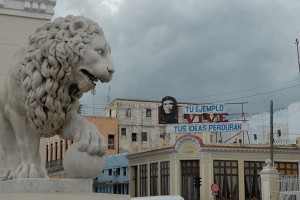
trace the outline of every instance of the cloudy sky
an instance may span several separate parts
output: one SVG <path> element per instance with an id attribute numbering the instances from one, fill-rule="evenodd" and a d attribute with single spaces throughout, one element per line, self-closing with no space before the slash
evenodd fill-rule
<path id="1" fill-rule="evenodd" d="M 159 100 L 168 95 L 175 97 L 180 102 L 211 103 L 231 103 L 248 102 L 245 106 L 245 112 L 254 113 L 269 111 L 270 100 L 273 100 L 275 109 L 287 107 L 291 102 L 300 101 L 300 80 L 295 39 L 300 37 L 300 0 L 255 0 L 247 1 L 225 0 L 102 0 L 57 0 L 54 18 L 70 14 L 87 16 L 99 23 L 112 47 L 112 55 L 116 70 L 115 76 L 110 83 L 97 85 L 96 95 L 86 94 L 81 101 L 84 106 L 83 114 L 103 114 L 103 110 L 109 99 L 122 98 Z"/>

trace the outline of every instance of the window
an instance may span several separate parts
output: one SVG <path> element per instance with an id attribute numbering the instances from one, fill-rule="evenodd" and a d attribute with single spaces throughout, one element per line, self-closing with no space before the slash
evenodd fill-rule
<path id="1" fill-rule="evenodd" d="M 158 194 L 158 187 L 157 189 L 158 183 L 158 163 L 151 163 L 150 166 L 150 196 L 157 196 Z"/>
<path id="2" fill-rule="evenodd" d="M 49 145 L 47 143 L 46 148 L 46 162 L 50 161 L 49 160 Z"/>
<path id="3" fill-rule="evenodd" d="M 147 164 L 143 165 L 140 165 L 140 196 L 147 196 Z"/>
<path id="4" fill-rule="evenodd" d="M 138 197 L 138 166 L 132 166 L 131 169 L 132 175 L 132 179 L 133 183 L 132 186 L 130 186 L 133 190 L 133 197 Z"/>
<path id="5" fill-rule="evenodd" d="M 169 184 L 170 176 L 169 178 L 170 172 L 169 161 L 164 161 L 166 162 L 161 162 L 161 195 L 169 195 L 170 193 L 170 182 Z"/>
<path id="6" fill-rule="evenodd" d="M 257 140 L 257 134 L 254 134 L 254 140 Z"/>
<path id="7" fill-rule="evenodd" d="M 122 137 L 126 137 L 126 128 L 121 128 L 121 135 Z"/>
<path id="8" fill-rule="evenodd" d="M 281 137 L 281 129 L 278 129 L 277 131 L 278 137 Z"/>
<path id="9" fill-rule="evenodd" d="M 160 137 L 161 139 L 165 139 L 165 133 L 160 133 Z"/>
<path id="10" fill-rule="evenodd" d="M 110 177 L 112 174 L 112 169 L 108 169 L 108 173 Z"/>
<path id="11" fill-rule="evenodd" d="M 237 161 L 223 160 L 216 160 L 213 162 L 214 170 L 214 181 L 220 185 L 220 189 L 219 193 L 218 200 L 229 199 L 239 199 L 238 184 L 238 163 Z"/>
<path id="12" fill-rule="evenodd" d="M 126 111 L 126 117 L 131 117 L 131 108 L 127 108 Z"/>
<path id="13" fill-rule="evenodd" d="M 245 188 L 245 199 L 253 199 L 251 198 L 261 199 L 261 181 L 259 173 L 262 169 L 265 164 L 264 162 L 258 161 L 245 161 L 244 164 L 244 168 L 245 182 L 244 180 Z"/>
<path id="14" fill-rule="evenodd" d="M 181 185 L 182 193 L 182 197 L 185 199 L 200 199 L 200 192 L 198 187 L 192 186 L 194 185 L 193 181 L 194 177 L 199 177 L 199 161 L 197 160 L 181 160 L 181 180 L 182 184 Z"/>
<path id="15" fill-rule="evenodd" d="M 278 170 L 281 176 L 282 175 L 298 175 L 298 163 L 281 162 L 275 162 L 275 166 Z"/>
<path id="16" fill-rule="evenodd" d="M 146 111 L 146 117 L 151 117 L 151 109 L 147 108 Z"/>
<path id="17" fill-rule="evenodd" d="M 123 176 L 126 176 L 127 174 L 126 167 L 123 167 Z"/>
<path id="18" fill-rule="evenodd" d="M 55 144 L 54 149 L 55 147 L 54 160 L 57 160 L 58 152 L 58 143 L 56 140 Z"/>
<path id="19" fill-rule="evenodd" d="M 147 132 L 142 132 L 141 136 L 142 138 L 141 137 L 142 142 L 146 142 L 147 140 Z"/>
<path id="20" fill-rule="evenodd" d="M 114 174 L 115 176 L 119 176 L 120 174 L 120 168 L 116 168 L 115 170 L 114 168 Z"/>
<path id="21" fill-rule="evenodd" d="M 64 158 L 63 157 L 63 144 L 64 140 L 60 140 L 60 159 Z"/>
<path id="22" fill-rule="evenodd" d="M 137 142 L 137 133 L 132 133 L 132 142 Z"/>
<path id="23" fill-rule="evenodd" d="M 53 148 L 53 143 L 51 143 L 51 144 L 50 148 L 51 146 L 50 151 L 50 161 L 51 161 L 55 160 L 53 158 L 53 152 L 54 146 Z"/>
<path id="24" fill-rule="evenodd" d="M 108 149 L 114 149 L 114 135 L 109 134 L 108 137 Z"/>
<path id="25" fill-rule="evenodd" d="M 65 140 L 65 152 L 68 148 L 68 140 Z"/>

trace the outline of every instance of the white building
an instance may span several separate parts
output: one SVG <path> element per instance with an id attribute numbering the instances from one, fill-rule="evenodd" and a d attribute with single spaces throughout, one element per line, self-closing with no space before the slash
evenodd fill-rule
<path id="1" fill-rule="evenodd" d="M 273 124 L 274 142 L 284 144 L 295 144 L 296 138 L 300 136 L 300 101 L 298 102 L 293 102 L 286 108 L 279 109 L 274 111 L 273 120 Z M 253 115 L 248 118 L 249 122 L 249 130 L 248 134 L 249 138 L 246 143 L 269 143 L 270 123 L 270 112 L 262 112 Z"/>

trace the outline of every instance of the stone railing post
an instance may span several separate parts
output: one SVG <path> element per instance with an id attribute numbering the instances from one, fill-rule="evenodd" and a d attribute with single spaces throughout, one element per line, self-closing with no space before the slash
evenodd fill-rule
<path id="1" fill-rule="evenodd" d="M 272 167 L 272 163 L 270 159 L 267 159 L 266 162 L 267 166 L 263 167 L 262 171 L 260 172 L 261 180 L 261 186 L 262 196 L 262 200 L 278 200 L 279 183 L 278 178 L 279 180 L 279 173 L 273 165 Z"/>

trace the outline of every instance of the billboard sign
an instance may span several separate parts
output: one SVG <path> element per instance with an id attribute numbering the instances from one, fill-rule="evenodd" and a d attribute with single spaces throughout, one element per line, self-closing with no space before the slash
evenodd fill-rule
<path id="1" fill-rule="evenodd" d="M 248 123 L 244 122 L 227 122 L 225 123 L 203 123 L 183 124 L 171 124 L 167 125 L 166 130 L 167 133 L 199 133 L 204 131 L 219 132 L 234 132 L 245 131 L 249 130 Z"/>
<path id="2" fill-rule="evenodd" d="M 159 124 L 171 124 L 178 123 L 178 111 L 177 102 L 175 98 L 170 96 L 167 96 L 163 98 L 161 102 L 161 106 L 158 107 L 158 118 Z"/>
<path id="3" fill-rule="evenodd" d="M 204 131 L 219 132 L 233 132 L 248 131 L 249 127 L 248 123 L 244 121 L 229 121 L 228 117 L 230 113 L 227 113 L 225 104 L 212 104 L 190 105 L 185 105 L 181 107 L 181 112 L 183 116 L 183 120 L 178 124 L 178 109 L 177 102 L 175 98 L 170 96 L 167 96 L 162 99 L 161 104 L 158 108 L 158 118 L 159 124 L 167 124 L 166 129 L 167 133 L 176 133 L 180 134 L 187 133 L 200 133 Z"/>
<path id="4" fill-rule="evenodd" d="M 210 104 L 207 104 L 203 105 L 188 105 L 184 106 L 183 111 L 184 114 L 193 114 L 210 113 L 225 113 L 225 105 Z"/>

